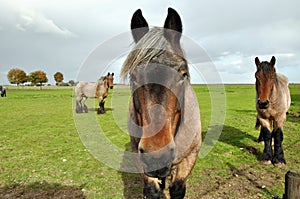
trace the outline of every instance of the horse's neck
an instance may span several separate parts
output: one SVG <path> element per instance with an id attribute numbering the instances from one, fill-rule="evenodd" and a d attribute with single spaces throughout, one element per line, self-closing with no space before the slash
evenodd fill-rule
<path id="1" fill-rule="evenodd" d="M 272 92 L 271 99 L 275 105 L 280 105 L 282 102 L 283 96 L 285 92 L 284 90 L 284 86 L 281 79 L 280 78 L 276 73 L 276 78 L 274 83 L 273 86 Z"/>
<path id="2" fill-rule="evenodd" d="M 280 92 L 279 91 L 280 89 L 279 80 L 277 76 L 277 75 L 276 73 L 276 77 L 274 82 L 272 92 L 272 96 L 274 93 L 274 96 L 277 96 Z"/>
<path id="3" fill-rule="evenodd" d="M 99 89 L 103 88 L 108 89 L 108 85 L 106 80 L 105 80 L 98 82 L 97 87 Z"/>

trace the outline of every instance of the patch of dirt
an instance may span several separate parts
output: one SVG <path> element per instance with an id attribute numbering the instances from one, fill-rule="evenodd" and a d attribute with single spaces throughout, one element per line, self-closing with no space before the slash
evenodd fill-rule
<path id="1" fill-rule="evenodd" d="M 84 193 L 82 192 L 80 187 L 67 186 L 63 186 L 59 184 L 50 184 L 46 182 L 37 182 L 27 185 L 17 184 L 0 187 L 0 198 L 3 199 L 15 199 L 19 198 L 26 199 L 85 199 Z"/>
<path id="2" fill-rule="evenodd" d="M 274 172 L 265 170 L 263 171 L 257 171 L 250 166 L 246 166 L 238 169 L 231 165 L 229 165 L 228 173 L 232 176 L 225 178 L 217 176 L 211 176 L 215 171 L 209 169 L 205 169 L 202 173 L 210 178 L 201 184 L 188 184 L 187 190 L 193 190 L 194 193 L 198 193 L 195 196 L 192 194 L 186 198 L 190 199 L 194 199 L 198 198 L 207 199 L 229 199 L 234 198 L 253 199 L 257 199 L 266 198 L 265 194 L 273 196 L 269 189 L 269 187 L 275 183 L 284 182 L 284 175 L 280 176 Z"/>

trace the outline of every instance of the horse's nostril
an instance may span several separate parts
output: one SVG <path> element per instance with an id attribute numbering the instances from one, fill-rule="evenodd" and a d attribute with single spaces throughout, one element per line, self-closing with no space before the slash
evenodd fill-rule
<path id="1" fill-rule="evenodd" d="M 139 151 L 141 154 L 146 152 L 143 150 L 145 149 L 140 148 Z"/>
<path id="2" fill-rule="evenodd" d="M 259 108 L 263 109 L 268 108 L 269 104 L 269 100 L 265 100 L 265 101 L 258 100 L 258 102 Z"/>

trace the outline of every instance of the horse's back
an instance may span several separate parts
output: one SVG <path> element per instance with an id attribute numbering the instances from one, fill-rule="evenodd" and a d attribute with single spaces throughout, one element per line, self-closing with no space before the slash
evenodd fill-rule
<path id="1" fill-rule="evenodd" d="M 94 98 L 96 93 L 97 84 L 95 83 L 93 83 L 81 81 L 75 86 L 75 92 L 76 96 L 81 96 L 83 95 L 90 98 Z"/>

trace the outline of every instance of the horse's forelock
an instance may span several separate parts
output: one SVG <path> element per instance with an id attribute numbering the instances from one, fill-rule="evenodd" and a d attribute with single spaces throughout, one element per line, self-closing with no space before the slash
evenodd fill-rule
<path id="1" fill-rule="evenodd" d="M 163 28 L 160 28 L 156 27 L 152 29 L 143 37 L 142 37 L 129 54 L 126 59 L 122 67 L 121 74 L 121 78 L 124 79 L 139 65 L 143 64 L 147 64 L 155 57 L 159 55 L 163 52 L 167 50 L 168 44 L 167 46 L 167 41 L 163 35 Z"/>

